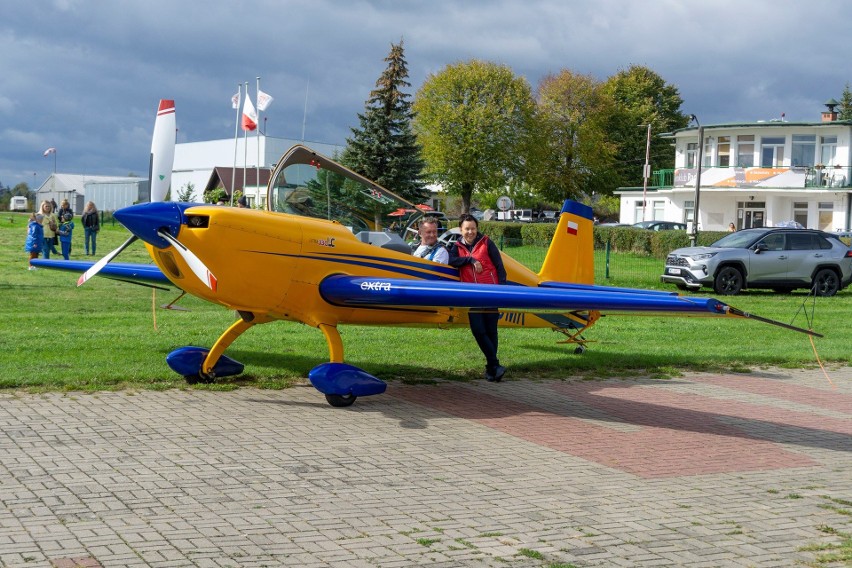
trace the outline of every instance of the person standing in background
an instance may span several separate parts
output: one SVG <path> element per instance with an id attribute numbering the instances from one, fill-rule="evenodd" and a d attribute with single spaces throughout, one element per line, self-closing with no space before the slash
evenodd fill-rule
<path id="1" fill-rule="evenodd" d="M 25 251 L 29 253 L 29 260 L 28 269 L 33 271 L 37 268 L 31 264 L 32 260 L 38 258 L 41 249 L 44 245 L 44 232 L 42 224 L 43 214 L 33 212 L 29 219 L 27 235 L 25 243 Z"/>
<path id="2" fill-rule="evenodd" d="M 49 259 L 51 252 L 56 252 L 54 245 L 54 239 L 57 235 L 58 225 L 56 214 L 53 212 L 53 208 L 50 202 L 45 200 L 41 203 L 40 212 L 42 216 L 43 240 L 41 251 L 45 259 Z"/>
<path id="3" fill-rule="evenodd" d="M 93 201 L 89 201 L 86 205 L 82 217 L 82 224 L 84 228 L 85 240 L 85 247 L 86 255 L 96 255 L 96 245 L 97 235 L 100 229 L 100 222 L 99 213 Z"/>
<path id="4" fill-rule="evenodd" d="M 72 220 L 73 215 L 70 211 L 65 213 L 59 226 L 58 233 L 62 251 L 62 255 L 65 260 L 70 260 L 70 254 L 72 246 L 72 237 L 75 224 Z"/>

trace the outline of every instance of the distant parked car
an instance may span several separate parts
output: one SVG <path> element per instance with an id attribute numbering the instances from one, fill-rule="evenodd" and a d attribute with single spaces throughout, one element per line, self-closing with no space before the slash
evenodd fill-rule
<path id="1" fill-rule="evenodd" d="M 852 282 L 852 250 L 835 235 L 815 230 L 779 228 L 744 229 L 731 233 L 707 247 L 694 247 L 678 249 L 668 255 L 661 281 L 676 284 L 678 288 L 698 290 L 703 286 L 712 287 L 717 294 L 735 295 L 745 288 L 767 288 L 784 294 L 798 288 L 811 288 L 816 296 L 833 296 Z"/>
<path id="2" fill-rule="evenodd" d="M 636 223 L 632 225 L 635 228 L 658 231 L 663 230 L 686 230 L 686 225 L 682 223 L 662 221 L 654 220 L 646 221 Z"/>

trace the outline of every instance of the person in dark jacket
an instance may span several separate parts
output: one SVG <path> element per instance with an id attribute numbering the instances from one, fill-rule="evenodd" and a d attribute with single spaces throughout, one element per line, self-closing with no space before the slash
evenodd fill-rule
<path id="1" fill-rule="evenodd" d="M 479 232 L 477 219 L 470 214 L 463 214 L 460 218 L 460 228 L 462 237 L 449 250 L 449 265 L 458 268 L 461 281 L 483 284 L 505 284 L 507 276 L 500 253 L 495 244 L 485 235 Z M 485 376 L 489 382 L 499 382 L 505 374 L 506 368 L 500 364 L 498 357 L 498 332 L 499 312 L 495 307 L 481 310 L 470 310 L 468 316 L 471 332 L 486 359 Z"/>
<path id="2" fill-rule="evenodd" d="M 93 202 L 89 201 L 86 205 L 81 221 L 84 228 L 85 240 L 85 246 L 86 254 L 96 255 L 96 245 L 97 235 L 100 229 L 100 218 L 98 210 Z"/>

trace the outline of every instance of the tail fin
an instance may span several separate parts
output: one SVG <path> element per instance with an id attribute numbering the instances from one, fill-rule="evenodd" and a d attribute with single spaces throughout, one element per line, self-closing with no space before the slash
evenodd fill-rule
<path id="1" fill-rule="evenodd" d="M 594 285 L 593 230 L 593 212 L 591 207 L 570 200 L 566 200 L 561 211 L 557 228 L 539 274 L 541 281 L 555 281 Z"/>

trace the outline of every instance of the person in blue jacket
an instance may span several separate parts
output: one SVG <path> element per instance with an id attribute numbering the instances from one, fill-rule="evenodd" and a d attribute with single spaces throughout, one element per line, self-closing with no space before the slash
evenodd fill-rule
<path id="1" fill-rule="evenodd" d="M 73 215 L 70 211 L 63 214 L 62 221 L 58 228 L 58 232 L 63 258 L 66 260 L 70 260 L 70 254 L 72 242 L 72 236 L 74 227 L 74 223 L 72 220 Z"/>
<path id="2" fill-rule="evenodd" d="M 39 257 L 44 239 L 44 232 L 42 224 L 43 214 L 33 212 L 29 219 L 27 233 L 24 250 L 29 253 L 28 269 L 33 270 L 37 268 L 31 264 L 31 260 Z"/>

